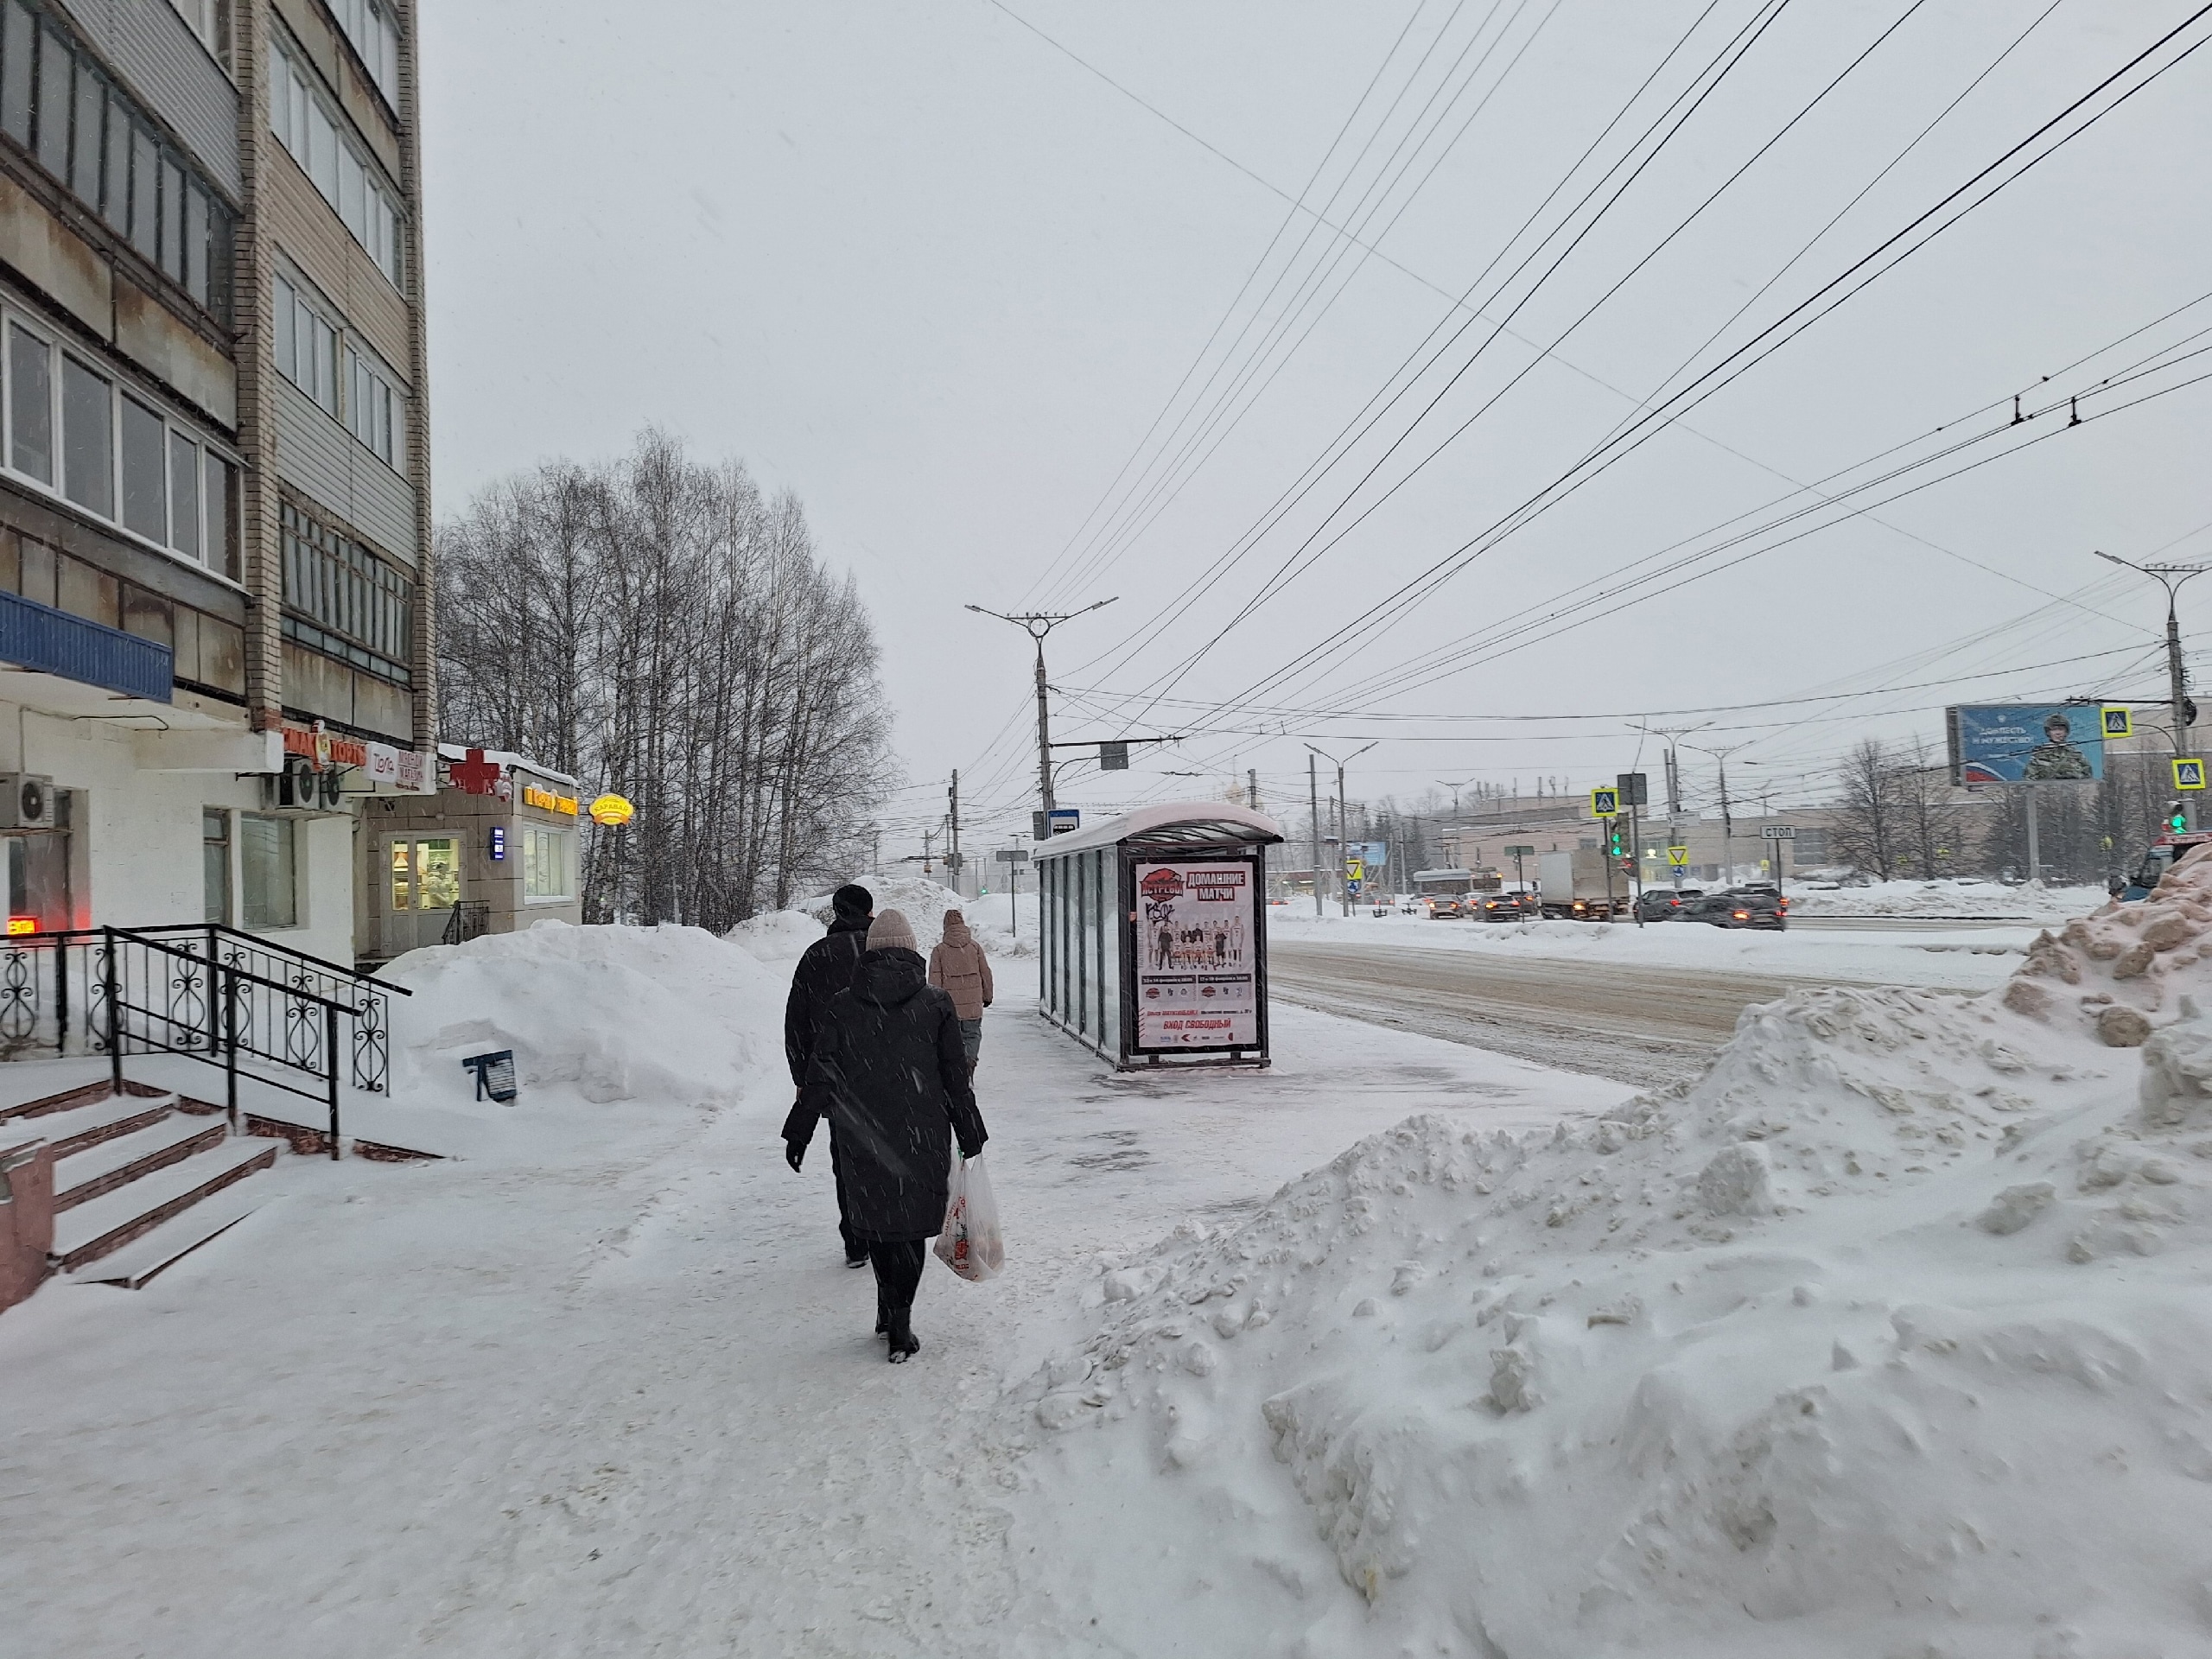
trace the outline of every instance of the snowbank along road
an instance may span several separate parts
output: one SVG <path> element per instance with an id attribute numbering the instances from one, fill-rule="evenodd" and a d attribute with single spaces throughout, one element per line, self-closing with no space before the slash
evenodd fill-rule
<path id="1" fill-rule="evenodd" d="M 1832 981 L 1606 963 L 1603 965 L 1517 955 L 1505 961 L 1457 950 L 1276 939 L 1269 946 L 1269 982 L 1272 996 L 1301 1006 L 1480 1046 L 1557 1066 L 1642 1084 L 1677 1081 L 1700 1074 L 1746 1007 Z"/>

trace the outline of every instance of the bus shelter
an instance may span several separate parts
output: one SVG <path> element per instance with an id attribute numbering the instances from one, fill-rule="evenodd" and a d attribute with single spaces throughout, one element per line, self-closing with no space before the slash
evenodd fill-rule
<path id="1" fill-rule="evenodd" d="M 1040 1011 L 1046 1018 L 1122 1070 L 1167 1064 L 1268 1065 L 1264 847 L 1284 840 L 1278 824 L 1261 813 L 1221 803 L 1182 803 L 1148 807 L 1034 848 L 1041 918 Z"/>

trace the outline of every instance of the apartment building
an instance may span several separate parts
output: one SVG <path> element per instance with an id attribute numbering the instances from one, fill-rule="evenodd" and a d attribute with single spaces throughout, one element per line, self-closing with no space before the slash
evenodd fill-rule
<path id="1" fill-rule="evenodd" d="M 434 788 L 428 566 L 430 548 L 413 0 L 0 0 L 0 810 L 10 928 L 220 921 L 335 961 L 352 959 L 359 807 L 369 798 Z"/>

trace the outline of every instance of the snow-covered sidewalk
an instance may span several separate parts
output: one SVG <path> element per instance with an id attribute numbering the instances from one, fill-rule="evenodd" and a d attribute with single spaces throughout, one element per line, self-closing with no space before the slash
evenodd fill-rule
<path id="1" fill-rule="evenodd" d="M 989 1018 L 980 1087 L 1009 1243 L 1009 1271 L 979 1288 L 931 1266 L 915 1314 L 924 1352 L 903 1370 L 884 1364 L 869 1277 L 841 1266 L 826 1157 L 791 1175 L 775 1135 L 790 1096 L 774 1046 L 777 969 L 729 1007 L 731 1030 L 655 1036 L 742 1065 L 715 1104 L 688 1097 L 684 1053 L 646 1069 L 624 1058 L 620 1033 L 562 1036 L 595 986 L 619 1020 L 646 1018 L 622 964 L 560 959 L 531 967 L 545 1003 L 500 1010 L 545 1045 L 559 1077 L 527 1088 L 503 1136 L 464 1160 L 400 1167 L 285 1158 L 270 1178 L 283 1196 L 141 1293 L 54 1285 L 0 1319 L 0 1587 L 20 1650 L 82 1656 L 395 1655 L 1040 1654 L 1084 1650 L 1083 1630 L 1058 1628 L 1055 1588 L 1082 1564 L 1040 1561 L 1007 1542 L 1023 1405 L 1003 1392 L 1077 1336 L 1101 1250 L 1139 1251 L 1181 1223 L 1218 1225 L 1250 1213 L 1281 1184 L 1417 1109 L 1511 1131 L 1592 1115 L 1621 1100 L 1623 1088 L 1293 1009 L 1280 1010 L 1272 1073 L 1116 1077 L 1041 1023 L 1014 985 Z M 483 952 L 437 982 L 450 1020 L 493 969 Z M 483 1039 L 481 1023 L 464 1020 L 423 1049 L 434 1060 Z"/>

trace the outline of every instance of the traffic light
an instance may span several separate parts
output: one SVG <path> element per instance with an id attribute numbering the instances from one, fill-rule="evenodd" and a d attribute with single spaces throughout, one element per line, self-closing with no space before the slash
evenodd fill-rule
<path id="1" fill-rule="evenodd" d="M 2187 817 L 2178 803 L 2173 803 L 2167 819 L 2168 829 L 2176 833 L 2184 832 L 2187 827 Z"/>
<path id="2" fill-rule="evenodd" d="M 1616 857 L 1622 856 L 1625 850 L 1625 833 L 1618 822 L 1615 821 L 1609 827 L 1609 854 Z"/>

